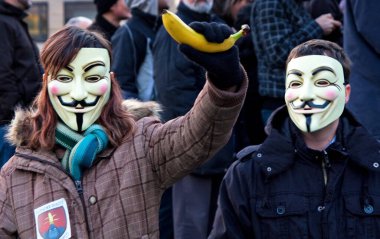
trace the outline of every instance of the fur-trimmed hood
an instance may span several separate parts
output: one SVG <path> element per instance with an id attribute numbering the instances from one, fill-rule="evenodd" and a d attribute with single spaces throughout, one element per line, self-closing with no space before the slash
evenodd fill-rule
<path id="1" fill-rule="evenodd" d="M 12 144 L 16 146 L 22 145 L 30 137 L 31 133 L 31 119 L 36 110 L 31 108 L 26 110 L 24 109 L 16 109 L 15 116 L 10 125 L 8 132 L 6 136 L 8 141 Z M 123 105 L 132 115 L 136 121 L 144 117 L 160 117 L 161 108 L 159 104 L 153 101 L 144 102 L 137 100 L 133 99 L 123 100 Z"/>

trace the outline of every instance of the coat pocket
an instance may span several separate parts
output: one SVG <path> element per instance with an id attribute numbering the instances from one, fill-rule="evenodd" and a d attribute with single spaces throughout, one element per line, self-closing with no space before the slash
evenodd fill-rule
<path id="1" fill-rule="evenodd" d="M 256 204 L 256 214 L 258 215 L 262 238 L 304 238 L 308 238 L 308 218 L 307 214 L 308 208 L 307 200 L 304 196 L 294 195 L 279 195 L 266 198 L 258 198 Z"/>
<path id="2" fill-rule="evenodd" d="M 346 238 L 369 239 L 380 238 L 380 196 L 368 195 L 367 197 L 363 197 L 356 195 L 344 196 L 344 205 L 345 209 L 344 213 L 345 223 L 345 232 L 347 233 Z"/>

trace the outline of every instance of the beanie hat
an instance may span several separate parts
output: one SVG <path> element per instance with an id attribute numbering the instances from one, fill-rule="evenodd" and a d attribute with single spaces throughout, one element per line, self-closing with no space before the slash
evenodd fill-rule
<path id="1" fill-rule="evenodd" d="M 94 2 L 96 5 L 97 6 L 97 10 L 98 14 L 102 14 L 109 11 L 109 10 L 112 6 L 113 5 L 118 1 L 116 0 L 94 0 Z"/>

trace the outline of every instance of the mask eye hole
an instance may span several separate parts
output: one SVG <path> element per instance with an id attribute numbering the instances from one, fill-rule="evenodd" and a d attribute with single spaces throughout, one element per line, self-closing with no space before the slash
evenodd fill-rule
<path id="1" fill-rule="evenodd" d="M 97 82 L 102 79 L 100 76 L 96 75 L 92 75 L 92 76 L 87 77 L 84 79 L 88 82 L 92 83 Z"/>
<path id="2" fill-rule="evenodd" d="M 321 87 L 326 87 L 330 85 L 330 82 L 324 79 L 320 79 L 322 80 L 317 80 L 315 83 L 316 86 Z"/>
<path id="3" fill-rule="evenodd" d="M 56 77 L 56 80 L 64 83 L 70 82 L 72 79 L 71 77 L 63 75 L 60 75 Z"/>
<path id="4" fill-rule="evenodd" d="M 294 88 L 292 89 L 297 88 L 298 88 L 302 86 L 302 82 L 298 81 L 291 81 L 289 84 L 289 88 Z"/>

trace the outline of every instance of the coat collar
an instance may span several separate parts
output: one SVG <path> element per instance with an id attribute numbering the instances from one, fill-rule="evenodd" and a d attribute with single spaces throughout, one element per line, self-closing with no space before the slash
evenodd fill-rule
<path id="1" fill-rule="evenodd" d="M 262 172 L 269 178 L 286 170 L 295 162 L 296 154 L 301 154 L 312 159 L 313 153 L 321 153 L 314 150 L 308 149 L 300 135 L 299 131 L 289 118 L 286 107 L 281 107 L 273 114 L 266 128 L 270 134 L 254 156 L 259 159 L 258 163 L 261 167 Z M 354 117 L 346 108 L 341 117 L 338 129 L 336 142 L 329 146 L 327 150 L 339 154 L 343 157 L 348 157 L 352 162 L 365 169 L 371 171 L 380 172 L 380 144 L 377 140 L 370 136 L 366 130 Z"/>
<path id="2" fill-rule="evenodd" d="M 28 14 L 24 11 L 23 10 L 16 7 L 12 5 L 0 0 L 0 13 L 2 14 L 16 17 L 21 20 L 27 16 Z"/>

